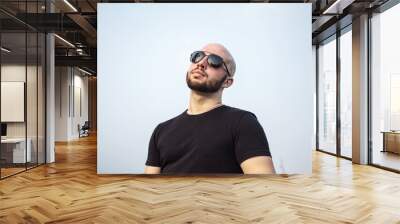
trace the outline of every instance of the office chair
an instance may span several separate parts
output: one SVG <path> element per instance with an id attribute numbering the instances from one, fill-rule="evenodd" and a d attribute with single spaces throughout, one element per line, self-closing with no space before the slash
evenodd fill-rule
<path id="1" fill-rule="evenodd" d="M 86 137 L 90 134 L 88 133 L 90 128 L 89 121 L 85 121 L 84 125 L 80 127 L 80 125 L 78 125 L 79 133 L 79 138 L 82 137 Z"/>

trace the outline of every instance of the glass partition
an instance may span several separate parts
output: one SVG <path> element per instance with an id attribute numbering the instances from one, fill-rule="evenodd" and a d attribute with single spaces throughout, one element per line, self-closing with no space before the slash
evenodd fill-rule
<path id="1" fill-rule="evenodd" d="M 26 59 L 27 54 L 26 49 L 26 32 L 19 32 L 17 33 L 2 33 L 1 36 L 1 84 L 1 107 L 0 105 L 2 133 L 1 142 L 1 175 L 4 177 L 26 170 L 26 161 L 30 162 L 31 151 L 27 151 L 26 136 L 27 131 L 26 118 L 26 92 L 27 88 L 26 83 L 27 72 Z"/>
<path id="2" fill-rule="evenodd" d="M 31 26 L 12 17 L 12 14 L 6 14 L 0 11 L 0 45 L 1 49 L 0 64 L 0 79 L 1 83 L 0 88 L 1 92 L 0 105 L 1 130 L 0 159 L 0 177 L 1 179 L 37 166 L 37 165 L 45 163 L 45 69 L 45 61 L 46 57 L 45 46 L 46 43 L 45 34 Z M 0 7 L 15 10 L 16 15 L 20 16 L 24 13 L 44 13 L 44 1 L 0 1 Z"/>

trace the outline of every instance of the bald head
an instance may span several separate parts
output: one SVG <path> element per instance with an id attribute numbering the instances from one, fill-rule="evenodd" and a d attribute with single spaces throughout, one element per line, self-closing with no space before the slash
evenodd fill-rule
<path id="1" fill-rule="evenodd" d="M 233 57 L 226 47 L 221 44 L 217 43 L 210 43 L 206 45 L 201 49 L 204 51 L 216 54 L 220 56 L 224 59 L 224 61 L 226 64 L 230 74 L 233 76 L 234 76 L 236 69 L 236 64 Z"/>

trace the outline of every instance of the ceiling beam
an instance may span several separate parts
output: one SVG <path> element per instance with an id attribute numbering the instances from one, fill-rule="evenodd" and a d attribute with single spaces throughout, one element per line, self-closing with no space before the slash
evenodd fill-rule
<path id="1" fill-rule="evenodd" d="M 97 63 L 96 58 L 89 56 L 55 56 L 55 65 L 58 66 L 81 66 L 90 68 L 95 71 L 97 66 Z"/>

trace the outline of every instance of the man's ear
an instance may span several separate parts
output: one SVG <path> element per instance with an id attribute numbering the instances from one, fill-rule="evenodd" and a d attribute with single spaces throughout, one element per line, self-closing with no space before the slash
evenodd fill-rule
<path id="1" fill-rule="evenodd" d="M 226 88 L 230 87 L 233 83 L 234 82 L 233 78 L 228 77 L 225 81 L 224 84 L 224 88 Z"/>

